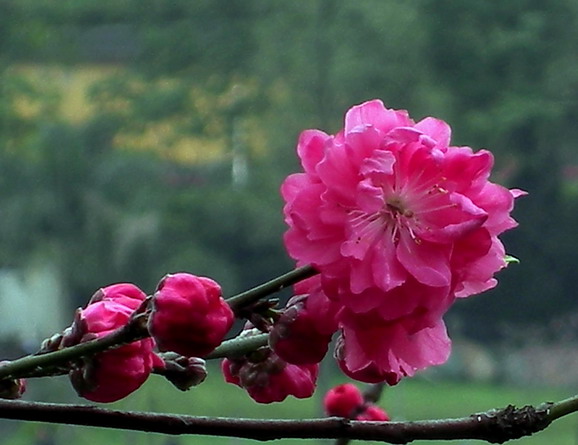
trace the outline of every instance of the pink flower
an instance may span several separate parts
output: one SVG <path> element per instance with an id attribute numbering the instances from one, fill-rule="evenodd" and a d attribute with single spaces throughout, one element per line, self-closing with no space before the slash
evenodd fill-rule
<path id="1" fill-rule="evenodd" d="M 132 310 L 136 310 L 146 298 L 146 294 L 139 288 L 133 284 L 129 283 L 119 283 L 117 284 L 110 285 L 100 289 L 91 297 L 89 304 L 105 300 L 114 301 L 132 309 Z"/>
<path id="2" fill-rule="evenodd" d="M 71 382 L 80 396 L 95 402 L 112 402 L 125 397 L 140 387 L 151 373 L 155 359 L 153 351 L 154 342 L 150 337 L 121 347 L 100 353 L 93 357 L 87 358 L 79 365 L 72 369 L 70 373 Z M 104 336 L 128 323 L 133 309 L 119 302 L 106 299 L 88 305 L 85 309 L 81 310 L 73 330 L 82 334 L 80 342 L 87 341 Z"/>
<path id="3" fill-rule="evenodd" d="M 328 391 L 324 398 L 323 402 L 325 413 L 329 416 L 336 416 L 350 418 L 364 403 L 364 398 L 359 389 L 353 384 L 347 383 L 336 386 Z"/>
<path id="4" fill-rule="evenodd" d="M 366 406 L 362 412 L 356 417 L 356 420 L 363 421 L 389 421 L 390 419 L 389 415 L 381 408 L 375 405 L 371 404 Z"/>
<path id="5" fill-rule="evenodd" d="M 178 273 L 173 275 L 167 275 L 161 281 L 153 298 L 153 309 L 149 322 L 149 330 L 161 351 L 173 351 L 185 356 L 201 357 L 207 355 L 222 343 L 224 337 L 230 329 L 234 320 L 234 314 L 222 297 L 220 286 L 214 281 L 208 278 L 200 277 L 185 273 Z"/>
<path id="6" fill-rule="evenodd" d="M 471 276 L 465 277 L 465 271 L 472 265 L 490 261 L 492 274 L 506 265 L 503 258 L 496 264 L 491 249 L 494 245 L 502 246 L 496 236 L 516 224 L 509 214 L 513 206 L 514 194 L 501 186 L 490 183 L 488 179 L 493 160 L 491 153 L 484 150 L 474 153 L 469 147 L 449 147 L 450 129 L 443 121 L 427 118 L 416 124 L 404 112 L 386 109 L 380 101 L 372 101 L 352 108 L 346 115 L 344 129 L 334 137 L 313 129 L 303 132 L 299 140 L 298 151 L 305 172 L 289 176 L 281 188 L 285 201 L 285 218 L 290 227 L 285 236 L 285 243 L 290 255 L 301 263 L 310 263 L 321 271 L 327 296 L 338 300 L 355 312 L 361 312 L 404 304 L 406 313 L 413 312 L 411 301 L 400 302 L 398 298 L 389 298 L 388 292 L 396 288 L 401 293 L 408 282 L 449 293 L 471 281 Z M 468 256 L 461 252 L 457 257 L 453 249 L 474 240 L 489 240 Z M 489 277 L 476 277 L 480 288 L 490 286 Z"/>
<path id="7" fill-rule="evenodd" d="M 299 398 L 309 398 L 315 390 L 319 368 L 318 364 L 295 365 L 287 363 L 267 347 L 263 347 L 241 358 L 224 359 L 221 364 L 221 369 L 226 382 L 231 383 L 243 388 L 248 392 L 249 396 L 259 403 L 269 403 L 282 401 L 290 395 Z M 260 332 L 254 329 L 246 329 L 241 335 L 251 336 Z"/>
<path id="8" fill-rule="evenodd" d="M 441 318 L 456 298 L 469 296 L 496 286 L 495 273 L 505 266 L 504 249 L 497 235 L 517 225 L 510 215 L 515 197 L 524 192 L 507 189 L 488 180 L 493 163 L 492 153 L 484 150 L 473 152 L 472 148 L 450 146 L 450 128 L 445 122 L 429 117 L 415 124 L 404 111 L 386 109 L 380 101 L 374 100 L 354 107 L 346 113 L 344 129 L 333 137 L 315 129 L 301 133 L 297 149 L 304 171 L 287 177 L 281 189 L 285 202 L 284 213 L 289 228 L 285 235 L 285 247 L 299 265 L 311 264 L 321 273 L 321 291 L 341 308 L 337 316 L 338 325 L 344 330 L 342 365 L 348 373 L 370 381 L 385 380 L 394 381 L 419 369 L 446 361 L 449 351 L 449 344 Z M 385 338 L 378 338 L 365 332 L 380 332 Z"/>
<path id="9" fill-rule="evenodd" d="M 300 365 L 318 363 L 323 359 L 327 352 L 333 334 L 337 329 L 336 313 L 339 307 L 321 292 L 318 277 L 308 280 L 295 286 L 296 290 L 306 292 L 305 294 L 295 296 L 289 300 L 283 313 L 273 326 L 270 333 L 270 344 L 273 350 L 284 360 L 290 363 Z"/>

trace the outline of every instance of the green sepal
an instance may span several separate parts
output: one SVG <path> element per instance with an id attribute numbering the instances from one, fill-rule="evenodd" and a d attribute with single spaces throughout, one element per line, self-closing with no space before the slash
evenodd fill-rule
<path id="1" fill-rule="evenodd" d="M 512 264 L 510 263 L 519 264 L 520 262 L 521 261 L 517 258 L 513 256 L 509 255 L 505 255 L 504 259 L 507 265 L 508 264 Z"/>

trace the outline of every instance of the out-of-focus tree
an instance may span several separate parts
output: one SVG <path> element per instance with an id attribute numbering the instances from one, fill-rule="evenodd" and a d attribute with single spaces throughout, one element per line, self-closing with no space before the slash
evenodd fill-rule
<path id="1" fill-rule="evenodd" d="M 523 260 L 521 264 L 500 275 L 501 286 L 489 296 L 469 302 L 460 309 L 468 318 L 469 334 L 482 338 L 495 335 L 497 326 L 504 320 L 523 322 L 535 321 L 576 308 L 574 296 L 575 276 L 572 266 L 578 262 L 575 246 L 578 241 L 572 222 L 576 209 L 575 197 L 564 196 L 567 180 L 563 175 L 563 164 L 577 162 L 575 121 L 578 103 L 570 86 L 575 85 L 578 62 L 569 59 L 578 41 L 575 24 L 578 19 L 578 10 L 574 2 L 562 0 L 546 3 L 530 0 L 500 3 L 424 1 L 424 24 L 428 29 L 430 44 L 424 54 L 424 62 L 431 68 L 432 80 L 451 104 L 449 119 L 457 130 L 457 142 L 468 141 L 495 151 L 502 174 L 502 181 L 529 191 L 530 197 L 519 202 L 517 214 L 521 227 L 504 238 L 510 252 Z M 525 311 L 520 311 L 519 300 L 524 300 Z"/>
<path id="2" fill-rule="evenodd" d="M 84 294 L 113 280 L 133 280 L 150 290 L 163 273 L 180 270 L 213 275 L 230 293 L 274 276 L 291 266 L 278 240 L 283 231 L 278 187 L 284 176 L 296 169 L 295 144 L 299 132 L 305 128 L 338 129 L 345 108 L 378 96 L 390 107 L 411 109 L 413 116 L 437 115 L 453 124 L 454 142 L 489 148 L 497 154 L 497 181 L 529 190 L 531 197 L 520 201 L 517 215 L 522 227 L 505 238 L 509 251 L 523 262 L 500 275 L 501 288 L 458 309 L 457 315 L 468 318 L 472 332 L 489 339 L 504 318 L 515 316 L 522 322 L 576 308 L 572 297 L 575 236 L 571 224 L 578 200 L 563 173 L 563 165 L 578 163 L 573 141 L 576 137 L 578 65 L 573 56 L 577 38 L 578 7 L 570 0 L 545 3 L 534 0 L 481 3 L 470 1 L 321 0 L 272 3 L 264 0 L 205 0 L 201 1 L 107 0 L 96 3 L 37 0 L 6 0 L 0 3 L 0 65 L 2 79 L 0 105 L 1 207 L 8 210 L 0 233 L 2 265 L 17 266 L 40 255 L 60 261 L 73 294 Z M 51 88 L 51 77 L 78 79 L 80 71 L 91 80 L 77 110 L 63 117 L 64 90 Z M 519 297 L 527 303 L 527 313 L 519 312 Z"/>

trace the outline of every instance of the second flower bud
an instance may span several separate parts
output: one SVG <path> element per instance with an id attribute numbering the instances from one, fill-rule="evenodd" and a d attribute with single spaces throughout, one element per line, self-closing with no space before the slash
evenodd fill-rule
<path id="1" fill-rule="evenodd" d="M 167 274 L 160 282 L 152 300 L 152 311 L 149 321 L 149 330 L 161 351 L 171 351 L 189 357 L 202 357 L 208 354 L 220 345 L 233 323 L 234 315 L 231 309 L 222 297 L 221 287 L 214 281 L 205 277 L 200 277 L 186 273 Z"/>

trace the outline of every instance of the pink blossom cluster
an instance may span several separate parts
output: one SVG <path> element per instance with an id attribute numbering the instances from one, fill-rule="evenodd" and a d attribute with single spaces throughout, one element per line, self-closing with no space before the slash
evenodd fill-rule
<path id="1" fill-rule="evenodd" d="M 143 334 L 141 339 L 82 360 L 74 365 L 70 372 L 70 380 L 79 395 L 89 400 L 99 402 L 111 402 L 124 398 L 142 385 L 153 371 L 163 374 L 179 388 L 184 390 L 202 381 L 205 376 L 204 361 L 199 358 L 213 351 L 223 340 L 233 323 L 233 313 L 222 297 L 219 285 L 212 280 L 185 273 L 164 276 L 152 298 L 152 310 L 148 317 L 148 331 Z M 79 310 L 74 324 L 65 331 L 60 347 L 66 347 L 102 337 L 128 325 L 145 305 L 146 294 L 135 285 L 126 282 L 104 287 L 95 293 L 86 308 Z M 162 359 L 156 351 L 172 351 Z"/>
<path id="2" fill-rule="evenodd" d="M 238 358 L 227 358 L 222 361 L 221 368 L 226 382 L 234 384 L 245 389 L 254 400 L 260 403 L 267 403 L 284 401 L 289 395 L 299 398 L 306 398 L 311 397 L 315 390 L 319 367 L 318 363 L 298 365 L 289 363 L 281 358 L 267 346 L 260 348 L 253 352 Z M 245 338 L 259 334 L 259 330 L 253 328 L 251 324 L 247 324 L 240 337 Z"/>
<path id="3" fill-rule="evenodd" d="M 107 403 L 122 399 L 140 387 L 147 379 L 152 371 L 154 363 L 160 360 L 153 352 L 154 342 L 150 337 L 126 345 L 100 353 L 95 356 L 86 358 L 72 368 L 70 372 L 70 381 L 80 396 L 92 401 Z M 82 309 L 72 327 L 63 339 L 63 346 L 69 346 L 105 336 L 126 325 L 134 312 L 145 300 L 146 294 L 136 286 L 128 283 L 121 283 L 103 288 L 95 293 L 86 308 Z"/>
<path id="4" fill-rule="evenodd" d="M 295 285 L 295 295 L 281 312 L 275 311 L 269 302 L 254 303 L 237 312 L 252 321 L 260 330 L 248 323 L 240 339 L 269 331 L 269 344 L 243 356 L 224 359 L 221 367 L 226 381 L 244 388 L 255 401 L 265 403 L 281 401 L 290 395 L 303 399 L 314 393 L 320 361 L 324 358 L 336 333 L 335 356 L 343 373 L 358 381 L 395 383 L 419 370 L 447 361 L 451 346 L 442 317 L 457 299 L 480 293 L 496 285 L 495 273 L 506 266 L 505 250 L 498 236 L 517 225 L 510 215 L 516 197 L 524 193 L 502 187 L 489 181 L 494 159 L 489 151 L 450 145 L 450 128 L 445 122 L 430 117 L 415 123 L 405 111 L 387 109 L 378 99 L 353 107 L 346 113 L 344 128 L 333 136 L 317 130 L 303 131 L 296 146 L 304 172 L 290 175 L 282 185 L 285 220 L 289 227 L 284 238 L 286 248 L 298 266 L 311 265 L 319 274 Z M 70 372 L 71 383 L 81 396 L 96 402 L 114 402 L 137 390 L 153 372 L 161 374 L 183 391 L 203 381 L 206 375 L 204 358 L 220 345 L 233 324 L 234 315 L 215 280 L 184 273 L 165 275 L 151 298 L 133 284 L 121 283 L 100 289 L 62 335 L 47 341 L 45 352 L 101 338 L 119 330 L 137 329 L 130 343 L 75 361 Z M 365 401 L 357 387 L 349 383 L 332 388 L 323 401 L 328 415 L 360 420 L 390 420 L 385 410 Z M 0 397 L 18 397 L 24 390 L 24 381 L 6 381 L 0 389 Z"/>
<path id="5" fill-rule="evenodd" d="M 494 160 L 489 151 L 450 145 L 450 127 L 440 119 L 426 118 L 416 123 L 403 111 L 386 109 L 381 101 L 374 100 L 351 108 L 346 114 L 344 128 L 334 136 L 315 129 L 304 131 L 299 138 L 297 149 L 304 172 L 288 176 L 282 186 L 285 220 L 289 227 L 284 239 L 287 250 L 299 265 L 311 264 L 321 275 L 300 284 L 296 291 L 300 296 L 291 302 L 288 315 L 280 320 L 272 343 L 276 353 L 291 363 L 319 362 L 333 333 L 340 332 L 335 355 L 341 368 L 348 376 L 360 381 L 397 383 L 403 376 L 411 376 L 418 370 L 445 362 L 450 354 L 450 343 L 442 317 L 456 299 L 479 293 L 496 285 L 495 273 L 506 266 L 504 247 L 497 236 L 517 224 L 510 215 L 516 197 L 524 193 L 518 190 L 509 190 L 488 180 Z"/>

